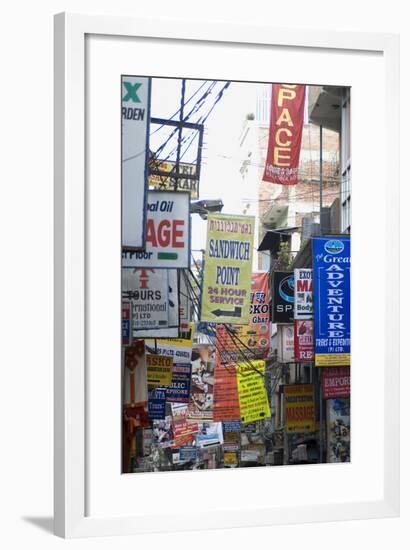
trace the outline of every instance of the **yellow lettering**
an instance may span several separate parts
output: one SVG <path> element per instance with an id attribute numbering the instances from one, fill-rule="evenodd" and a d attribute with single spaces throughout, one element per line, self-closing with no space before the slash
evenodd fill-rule
<path id="1" fill-rule="evenodd" d="M 275 147 L 274 150 L 274 157 L 273 162 L 274 166 L 278 166 L 289 167 L 290 165 L 290 155 L 289 157 L 290 152 L 290 148 L 280 147 Z M 281 152 L 285 152 L 289 154 L 281 154 Z M 282 160 L 286 160 L 288 162 L 281 162 Z"/>
<path id="2" fill-rule="evenodd" d="M 288 137 L 292 137 L 292 132 L 287 128 L 278 128 L 275 135 L 275 141 L 277 145 L 284 147 L 289 147 L 291 144 L 291 140 L 281 141 L 281 137 L 280 134 L 285 133 Z"/>
<path id="3" fill-rule="evenodd" d="M 296 91 L 292 89 L 279 88 L 278 99 L 278 106 L 281 107 L 283 106 L 283 101 L 288 99 L 289 100 L 293 100 L 296 96 Z"/>
<path id="4" fill-rule="evenodd" d="M 280 126 L 282 122 L 285 122 L 288 126 L 293 127 L 294 125 L 291 117 L 289 112 L 287 108 L 284 108 L 281 113 L 276 122 L 276 126 Z"/>

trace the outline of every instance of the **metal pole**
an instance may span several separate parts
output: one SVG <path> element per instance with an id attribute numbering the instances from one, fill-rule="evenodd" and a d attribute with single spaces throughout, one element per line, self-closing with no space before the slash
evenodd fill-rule
<path id="1" fill-rule="evenodd" d="M 319 448 L 319 463 L 323 463 L 323 409 L 322 404 L 323 406 L 322 399 L 321 377 L 319 374 L 319 412 L 320 426 L 319 443 L 320 447 Z"/>
<path id="2" fill-rule="evenodd" d="M 319 147 L 319 170 L 320 190 L 320 234 L 323 235 L 322 227 L 323 195 L 323 129 L 321 124 L 319 130 L 319 142 L 320 140 Z"/>
<path id="3" fill-rule="evenodd" d="M 186 80 L 182 78 L 181 91 L 180 116 L 179 120 L 178 143 L 177 152 L 176 165 L 175 170 L 176 168 L 176 176 L 174 186 L 174 190 L 177 191 L 178 189 L 178 181 L 180 164 L 181 148 L 182 134 L 183 124 L 184 112 L 185 94 Z"/>

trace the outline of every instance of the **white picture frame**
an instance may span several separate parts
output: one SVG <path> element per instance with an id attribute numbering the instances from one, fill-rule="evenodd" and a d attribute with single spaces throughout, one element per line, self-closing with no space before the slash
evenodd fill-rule
<path id="1" fill-rule="evenodd" d="M 398 247 L 391 244 L 398 242 L 398 120 L 399 45 L 397 35 L 296 30 L 195 21 L 60 14 L 55 16 L 55 385 L 55 534 L 64 537 L 76 537 L 142 533 L 367 518 L 391 517 L 399 515 L 399 464 Z M 99 202 L 91 205 L 93 220 L 90 227 L 89 208 L 95 197 L 95 187 L 87 182 L 90 177 L 86 156 L 86 84 L 94 54 L 87 58 L 87 37 L 110 41 L 110 56 L 122 55 L 123 47 L 150 48 L 158 55 L 171 45 L 180 56 L 184 50 L 189 61 L 182 76 L 195 77 L 213 67 L 215 78 L 226 73 L 226 80 L 242 74 L 250 80 L 260 79 L 257 64 L 280 51 L 286 63 L 278 67 L 279 81 L 350 85 L 350 78 L 357 79 L 357 96 L 352 84 L 353 193 L 358 193 L 353 210 L 353 244 L 357 238 L 358 245 L 353 255 L 353 305 L 360 298 L 369 320 L 378 310 L 384 338 L 377 337 L 378 355 L 374 355 L 375 341 L 364 343 L 359 340 L 372 337 L 368 327 L 359 326 L 360 308 L 352 308 L 353 330 L 358 345 L 352 347 L 353 366 L 360 363 L 360 369 L 352 370 L 352 465 L 326 465 L 210 472 L 133 475 L 121 476 L 119 471 L 110 472 L 110 458 L 101 457 L 102 471 L 89 465 L 87 456 L 97 453 L 100 434 L 96 433 L 93 410 L 111 381 L 100 380 L 97 392 L 95 377 L 88 369 L 94 327 L 90 319 L 94 302 L 89 300 L 88 270 L 94 270 L 93 234 Z M 167 492 L 190 484 L 187 475 L 204 476 L 215 486 L 213 499 L 182 512 L 161 509 L 148 493 L 149 484 L 164 487 Z M 370 127 L 374 119 L 363 119 L 369 111 L 364 94 L 365 78 L 378 87 L 368 90 L 377 96 L 379 109 L 374 115 L 379 129 L 378 142 L 384 156 L 376 154 L 379 170 L 374 170 L 369 164 L 375 142 L 370 128 L 367 145 L 363 143 L 363 123 Z M 350 497 L 337 490 L 325 499 L 326 485 L 337 477 L 363 480 L 362 486 Z M 372 205 L 381 218 L 382 231 L 372 231 L 368 242 L 365 226 L 375 214 L 363 208 L 364 184 L 375 190 Z M 143 502 L 126 514 L 121 508 L 113 481 L 123 493 L 138 486 Z M 104 275 L 113 289 L 118 288 L 118 312 L 116 298 L 106 307 L 114 327 L 120 323 L 120 284 L 115 270 Z M 382 284 L 364 280 L 366 262 L 378 252 L 379 269 L 384 275 Z M 104 437 L 113 439 L 113 457 L 121 453 L 118 435 L 120 412 L 117 418 L 104 424 Z M 244 500 L 236 505 L 222 502 L 219 493 L 226 486 L 233 495 L 240 484 Z M 377 399 L 374 426 L 365 427 L 372 394 Z M 366 453 L 373 441 L 375 455 L 368 463 L 376 465 L 365 475 Z M 192 50 L 214 56 L 195 67 Z M 289 501 L 284 500 L 278 475 L 287 480 Z M 363 375 L 372 368 L 376 378 L 370 390 Z M 362 292 L 378 292 L 379 310 Z M 262 489 L 273 482 L 271 498 L 262 501 Z M 232 67 L 224 67 L 218 51 L 232 57 Z M 319 491 L 297 492 L 304 480 Z M 360 58 L 365 59 L 369 69 L 366 75 L 360 74 Z M 235 64 L 239 52 L 248 65 L 244 69 Z M 354 76 L 349 76 L 348 58 L 357 69 Z M 330 59 L 337 60 L 340 72 L 340 82 Z M 355 101 L 362 102 L 363 114 L 355 113 Z M 162 73 L 159 65 L 151 74 L 157 76 L 174 76 Z M 109 500 L 98 509 L 92 503 L 104 499 Z M 120 169 L 119 156 L 113 152 L 113 163 Z M 295 80 L 295 64 L 300 66 L 300 80 Z M 363 443 L 354 445 L 355 429 Z M 355 140 L 361 145 L 360 154 L 355 156 Z M 301 56 L 310 58 L 310 67 L 301 62 Z M 119 214 L 112 211 L 115 226 Z M 97 494 L 96 485 L 99 481 L 101 493 Z M 141 64 L 141 75 L 148 65 Z M 99 360 L 92 352 L 91 361 Z"/>

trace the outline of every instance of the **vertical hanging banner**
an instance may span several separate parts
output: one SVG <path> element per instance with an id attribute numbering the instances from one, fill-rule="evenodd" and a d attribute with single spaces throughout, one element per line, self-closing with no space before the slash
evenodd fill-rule
<path id="1" fill-rule="evenodd" d="M 127 268 L 189 268 L 190 260 L 190 194 L 183 192 L 173 192 L 149 191 L 148 195 L 146 228 L 145 251 L 129 250 L 122 250 L 122 267 Z"/>
<path id="2" fill-rule="evenodd" d="M 270 123 L 268 147 L 263 180 L 274 184 L 289 185 L 298 184 L 298 171 L 304 119 L 305 85 L 272 84 L 272 90 Z"/>
<path id="3" fill-rule="evenodd" d="M 249 363 L 241 363 L 236 366 L 237 382 L 241 420 L 242 424 L 253 422 L 270 417 L 270 411 L 267 393 L 265 386 L 265 361 L 261 360 L 256 360 Z"/>
<path id="4" fill-rule="evenodd" d="M 287 324 L 293 322 L 294 314 L 294 302 L 295 298 L 294 293 L 295 284 L 293 272 L 281 272 L 275 271 L 273 274 L 273 303 L 272 314 L 274 323 L 283 323 Z"/>
<path id="5" fill-rule="evenodd" d="M 311 384 L 302 384 L 298 385 L 289 385 L 284 387 L 285 417 L 285 429 L 287 433 L 305 433 L 315 431 L 315 418 L 314 395 L 314 386 Z"/>
<path id="6" fill-rule="evenodd" d="M 294 318 L 301 320 L 309 320 L 313 319 L 313 269 L 299 268 L 294 270 L 294 299 L 295 297 L 294 306 Z"/>
<path id="7" fill-rule="evenodd" d="M 192 358 L 191 387 L 189 404 L 187 418 L 192 420 L 205 421 L 213 420 L 214 394 L 214 387 L 215 381 L 214 377 L 216 349 L 214 345 L 210 344 L 194 344 L 192 352 Z"/>
<path id="8" fill-rule="evenodd" d="M 314 298 L 315 313 L 314 318 L 314 337 L 315 365 L 320 367 L 325 366 L 350 366 L 350 237 L 314 237 L 313 242 Z"/>
<path id="9" fill-rule="evenodd" d="M 295 361 L 313 361 L 313 352 L 314 348 L 313 341 L 313 320 L 295 320 L 294 331 L 294 345 Z"/>
<path id="10" fill-rule="evenodd" d="M 121 76 L 122 94 L 122 138 L 121 142 L 122 168 L 121 178 L 122 186 L 122 247 L 142 249 L 145 244 L 146 206 L 148 174 L 149 143 L 150 100 L 151 92 L 151 79 L 133 76 Z"/>
<path id="11" fill-rule="evenodd" d="M 250 316 L 250 303 L 251 281 L 255 218 L 251 217 L 216 214 L 208 214 L 207 243 L 205 257 L 201 312 L 201 321 L 224 323 L 248 324 Z"/>
<path id="12" fill-rule="evenodd" d="M 350 397 L 350 367 L 329 367 L 322 369 L 322 383 L 323 399 L 331 399 L 341 397 Z"/>

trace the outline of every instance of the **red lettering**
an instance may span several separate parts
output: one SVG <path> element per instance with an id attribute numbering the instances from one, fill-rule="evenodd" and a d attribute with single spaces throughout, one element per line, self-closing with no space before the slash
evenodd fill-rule
<path id="1" fill-rule="evenodd" d="M 183 248 L 184 244 L 183 240 L 179 240 L 177 239 L 183 237 L 183 230 L 178 230 L 179 225 L 180 226 L 184 227 L 184 221 L 182 220 L 174 220 L 173 223 L 173 231 L 172 246 L 175 248 Z"/>
<path id="2" fill-rule="evenodd" d="M 151 243 L 153 247 L 158 247 L 157 243 L 155 227 L 154 221 L 153 219 L 149 219 L 147 220 L 146 231 L 146 238 L 147 242 L 151 242 Z"/>
<path id="3" fill-rule="evenodd" d="M 167 220 L 162 220 L 158 226 L 158 241 L 160 245 L 160 246 L 165 247 L 169 246 L 170 242 L 170 222 Z"/>

